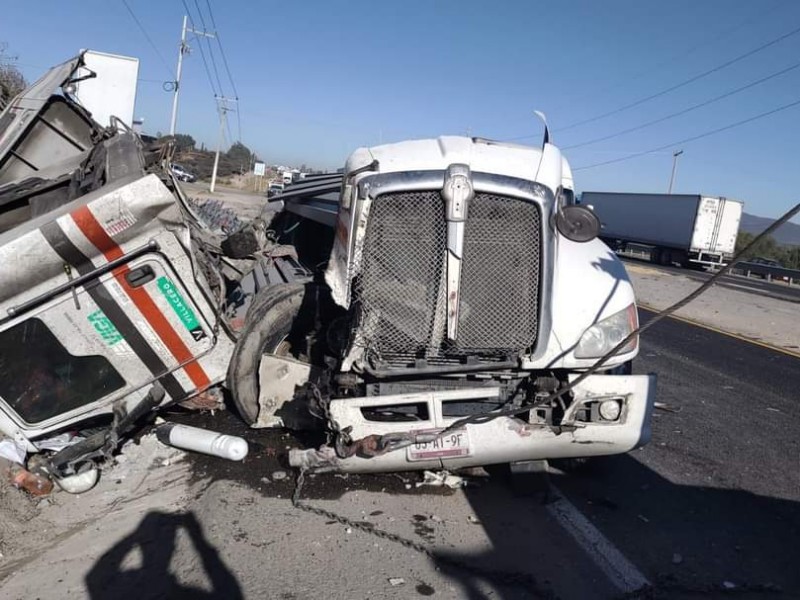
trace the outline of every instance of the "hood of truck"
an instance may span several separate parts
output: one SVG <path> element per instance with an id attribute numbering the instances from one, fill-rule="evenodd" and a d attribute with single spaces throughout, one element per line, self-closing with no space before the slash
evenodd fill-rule
<path id="1" fill-rule="evenodd" d="M 383 173 L 440 170 L 445 170 L 450 164 L 467 164 L 473 172 L 483 172 L 512 177 L 542 183 L 555 191 L 561 186 L 572 188 L 572 174 L 568 164 L 557 147 L 547 142 L 540 148 L 463 136 L 443 136 L 433 139 L 413 140 L 367 148 L 359 148 L 348 158 L 344 173 L 350 173 L 377 161 L 377 172 Z"/>

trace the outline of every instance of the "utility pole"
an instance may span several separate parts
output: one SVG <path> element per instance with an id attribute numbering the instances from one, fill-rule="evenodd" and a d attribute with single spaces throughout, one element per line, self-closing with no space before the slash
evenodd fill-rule
<path id="1" fill-rule="evenodd" d="M 673 161 L 671 175 L 668 190 L 668 194 L 672 194 L 673 185 L 675 177 L 678 157 L 683 154 L 683 150 L 673 152 Z"/>
<path id="2" fill-rule="evenodd" d="M 218 108 L 220 119 L 220 127 L 217 148 L 212 173 L 212 177 L 209 190 L 212 194 L 215 190 L 215 187 L 218 169 L 219 158 L 224 135 L 224 126 L 227 112 L 233 110 L 226 105 L 226 102 L 235 101 L 221 96 L 217 98 L 218 104 Z"/>
<path id="3" fill-rule="evenodd" d="M 176 79 L 174 83 L 173 101 L 172 110 L 170 130 L 170 136 L 174 136 L 176 130 L 177 112 L 183 57 L 185 53 L 188 53 L 188 46 L 186 43 L 187 21 L 187 17 L 185 14 L 183 18 L 182 30 L 176 74 Z"/>
<path id="4" fill-rule="evenodd" d="M 187 26 L 187 16 L 184 15 L 183 20 L 180 46 L 176 72 L 176 79 L 174 83 L 172 111 L 170 129 L 170 136 L 174 136 L 176 132 L 177 114 L 180 85 L 181 85 L 182 67 L 183 58 L 184 54 L 189 54 L 190 48 L 186 41 L 186 36 L 187 32 L 193 33 L 197 36 L 203 36 L 212 38 L 216 35 L 203 31 L 199 31 Z"/>

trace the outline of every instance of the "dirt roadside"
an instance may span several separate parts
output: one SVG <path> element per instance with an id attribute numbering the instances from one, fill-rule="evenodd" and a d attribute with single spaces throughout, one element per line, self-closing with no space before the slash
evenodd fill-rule
<path id="1" fill-rule="evenodd" d="M 796 303 L 719 286 L 712 286 L 697 299 L 677 312 L 677 316 L 726 332 L 781 349 L 800 356 L 800 308 Z M 625 267 L 631 279 L 639 305 L 654 310 L 661 310 L 680 300 L 702 284 L 679 273 L 662 271 L 643 265 L 626 263 Z"/>

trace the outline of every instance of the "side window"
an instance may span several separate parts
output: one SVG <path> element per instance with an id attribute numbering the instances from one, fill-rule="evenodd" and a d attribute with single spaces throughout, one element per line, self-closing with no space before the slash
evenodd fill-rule
<path id="1" fill-rule="evenodd" d="M 40 319 L 31 318 L 0 333 L 0 372 L 4 374 L 0 379 L 0 395 L 27 423 L 37 423 L 87 404 L 92 403 L 125 386 L 125 381 L 105 357 L 97 355 L 85 356 L 72 356 Z"/>

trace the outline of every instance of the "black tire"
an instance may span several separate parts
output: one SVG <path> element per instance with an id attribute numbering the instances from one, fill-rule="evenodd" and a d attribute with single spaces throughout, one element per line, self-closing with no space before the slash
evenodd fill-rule
<path id="1" fill-rule="evenodd" d="M 314 285 L 288 284 L 266 289 L 257 296 L 247 313 L 246 324 L 241 333 L 233 352 L 228 371 L 227 383 L 234 403 L 243 419 L 250 425 L 256 422 L 259 408 L 258 401 L 259 393 L 258 370 L 262 354 L 276 353 L 283 342 L 293 334 L 306 295 L 313 292 Z"/>

